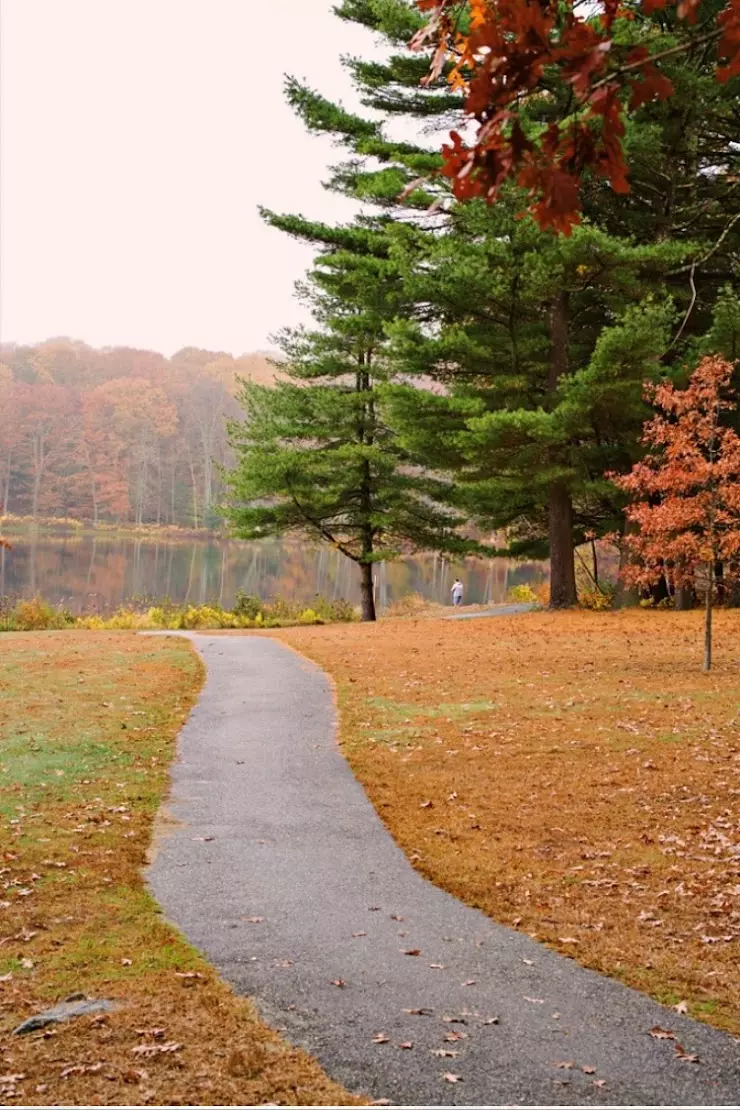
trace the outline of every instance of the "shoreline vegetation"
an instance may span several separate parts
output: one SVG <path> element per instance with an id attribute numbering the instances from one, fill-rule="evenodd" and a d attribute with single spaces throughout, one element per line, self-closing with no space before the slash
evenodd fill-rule
<path id="1" fill-rule="evenodd" d="M 4 531 L 9 535 L 24 535 L 35 532 L 56 533 L 67 535 L 104 536 L 155 540 L 163 542 L 196 541 L 228 542 L 240 545 L 247 545 L 258 541 L 243 539 L 233 533 L 224 522 L 212 528 L 160 523 L 147 523 L 139 525 L 129 522 L 98 521 L 64 516 L 34 516 L 9 513 L 5 514 L 0 513 L 0 534 Z M 503 545 L 503 538 L 494 534 L 487 537 L 485 542 L 497 548 Z M 305 547 L 305 539 L 297 535 L 285 535 L 283 542 L 292 541 Z M 431 549 L 427 552 L 416 552 L 423 554 L 434 554 Z"/>
<path id="2" fill-rule="evenodd" d="M 163 542 L 184 542 L 196 540 L 207 541 L 211 540 L 239 542 L 223 528 L 208 528 L 168 524 L 137 524 L 120 522 L 98 522 L 70 517 L 37 517 L 14 514 L 0 515 L 0 529 L 10 535 L 37 532 L 119 537 L 130 537 L 142 539 L 152 539 Z"/>
<path id="3" fill-rule="evenodd" d="M 0 632 L 18 632 L 76 630 L 100 631 L 189 630 L 223 629 L 252 630 L 333 623 L 346 623 L 356 620 L 358 615 L 354 606 L 342 600 L 331 600 L 318 596 L 309 604 L 277 598 L 269 601 L 239 592 L 232 609 L 225 609 L 216 602 L 198 605 L 173 603 L 170 599 L 133 601 L 106 614 L 95 610 L 76 615 L 63 606 L 55 605 L 40 597 L 11 599 L 0 597 Z"/>

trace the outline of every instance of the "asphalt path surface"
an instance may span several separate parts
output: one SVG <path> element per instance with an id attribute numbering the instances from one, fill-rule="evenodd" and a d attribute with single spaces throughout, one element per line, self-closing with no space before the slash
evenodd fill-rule
<path id="1" fill-rule="evenodd" d="M 463 620 L 504 616 L 515 615 L 527 612 L 534 610 L 537 606 L 533 604 L 525 603 L 514 603 L 512 604 L 504 604 L 489 608 L 467 612 L 450 614 L 443 619 L 458 620 Z"/>
<path id="2" fill-rule="evenodd" d="M 168 811 L 177 821 L 162 839 L 148 879 L 165 913 L 239 991 L 253 1000 L 266 1021 L 313 1054 L 349 1090 L 403 1105 L 737 1105 L 740 1100 L 740 1044 L 716 1030 L 681 1016 L 487 918 L 421 878 L 392 840 L 337 748 L 332 687 L 322 671 L 277 641 L 264 637 L 190 635 L 206 664 L 209 676 L 199 702 L 182 731 Z M 655 1025 L 674 1034 L 675 1039 L 651 1037 Z M 676 1043 L 698 1062 L 678 1058 Z"/>

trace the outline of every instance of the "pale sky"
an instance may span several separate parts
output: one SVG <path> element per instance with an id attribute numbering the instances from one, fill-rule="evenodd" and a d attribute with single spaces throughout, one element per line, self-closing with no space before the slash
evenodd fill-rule
<path id="1" fill-rule="evenodd" d="M 327 166 L 342 156 L 327 138 L 310 137 L 282 99 L 283 73 L 290 73 L 351 106 L 357 105 L 337 56 L 375 51 L 372 35 L 331 15 L 331 0 L 0 0 L 2 43 L 0 90 L 0 222 L 0 340 L 29 343 L 64 334 L 96 346 L 129 345 L 170 353 L 186 345 L 240 353 L 267 347 L 270 332 L 304 318 L 293 297 L 293 286 L 311 260 L 310 249 L 261 224 L 256 205 L 337 221 L 351 217 L 352 204 L 321 188 Z"/>

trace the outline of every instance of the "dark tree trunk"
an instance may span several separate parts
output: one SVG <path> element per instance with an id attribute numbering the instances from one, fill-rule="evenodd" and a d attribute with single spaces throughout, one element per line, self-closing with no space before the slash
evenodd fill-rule
<path id="1" fill-rule="evenodd" d="M 733 562 L 728 565 L 729 584 L 726 593 L 725 605 L 730 608 L 740 608 L 740 568 L 737 563 Z"/>
<path id="2" fill-rule="evenodd" d="M 573 508 L 570 492 L 564 480 L 555 480 L 548 490 L 548 533 L 550 553 L 550 609 L 568 608 L 577 605 L 577 593 L 575 575 L 575 555 L 573 539 Z M 549 316 L 550 360 L 548 386 L 553 395 L 561 379 L 568 372 L 568 292 L 562 292 L 551 305 Z"/>
<path id="3" fill-rule="evenodd" d="M 716 561 L 714 569 L 715 589 L 715 602 L 719 605 L 724 605 L 726 601 L 726 592 L 727 594 L 724 572 L 724 564 L 720 561 Z"/>
<path id="4" fill-rule="evenodd" d="M 674 597 L 674 606 L 677 611 L 686 611 L 691 610 L 695 607 L 696 599 L 694 588 L 690 585 L 682 585 L 676 587 Z"/>
<path id="5" fill-rule="evenodd" d="M 550 558 L 550 609 L 559 609 L 572 607 L 577 604 L 573 540 L 573 514 L 572 503 L 569 492 L 563 483 L 553 482 L 549 490 L 549 536 Z"/>
<path id="6" fill-rule="evenodd" d="M 671 596 L 665 574 L 664 572 L 650 589 L 649 595 L 656 606 Z"/>
<path id="7" fill-rule="evenodd" d="M 361 595 L 362 621 L 376 621 L 376 614 L 373 581 L 373 563 L 365 563 L 360 563 L 361 581 Z"/>
<path id="8" fill-rule="evenodd" d="M 711 669 L 712 663 L 712 624 L 714 593 L 714 563 L 708 563 L 707 588 L 705 603 L 705 624 L 703 669 L 706 673 Z"/>

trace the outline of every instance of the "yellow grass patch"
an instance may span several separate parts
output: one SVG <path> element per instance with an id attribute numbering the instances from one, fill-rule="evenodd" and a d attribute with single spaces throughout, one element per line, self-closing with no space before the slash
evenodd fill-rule
<path id="1" fill-rule="evenodd" d="M 340 707 L 342 748 L 390 831 L 422 874 L 498 921 L 520 929 L 590 967 L 617 977 L 667 1004 L 687 1004 L 689 1014 L 740 1034 L 740 655 L 740 612 L 723 612 L 717 616 L 717 668 L 708 676 L 700 672 L 701 613 L 634 612 L 534 614 L 474 621 L 389 621 L 380 625 L 281 631 L 277 636 L 323 666 L 335 679 Z"/>
<path id="2" fill-rule="evenodd" d="M 130 634 L 58 633 L 7 634 L 0 642 L 0 831 L 0 1102 L 19 1105 L 248 1104 L 269 1102 L 290 1105 L 354 1104 L 358 1101 L 328 1079 L 309 1055 L 291 1048 L 259 1020 L 249 1002 L 236 997 L 209 966 L 164 919 L 143 885 L 142 871 L 157 809 L 168 786 L 167 768 L 174 752 L 174 739 L 196 697 L 202 678 L 202 667 L 187 641 L 172 639 L 144 639 Z M 115 1013 L 85 1017 L 21 1037 L 10 1033 L 19 1022 L 76 992 L 117 1002 Z"/>

